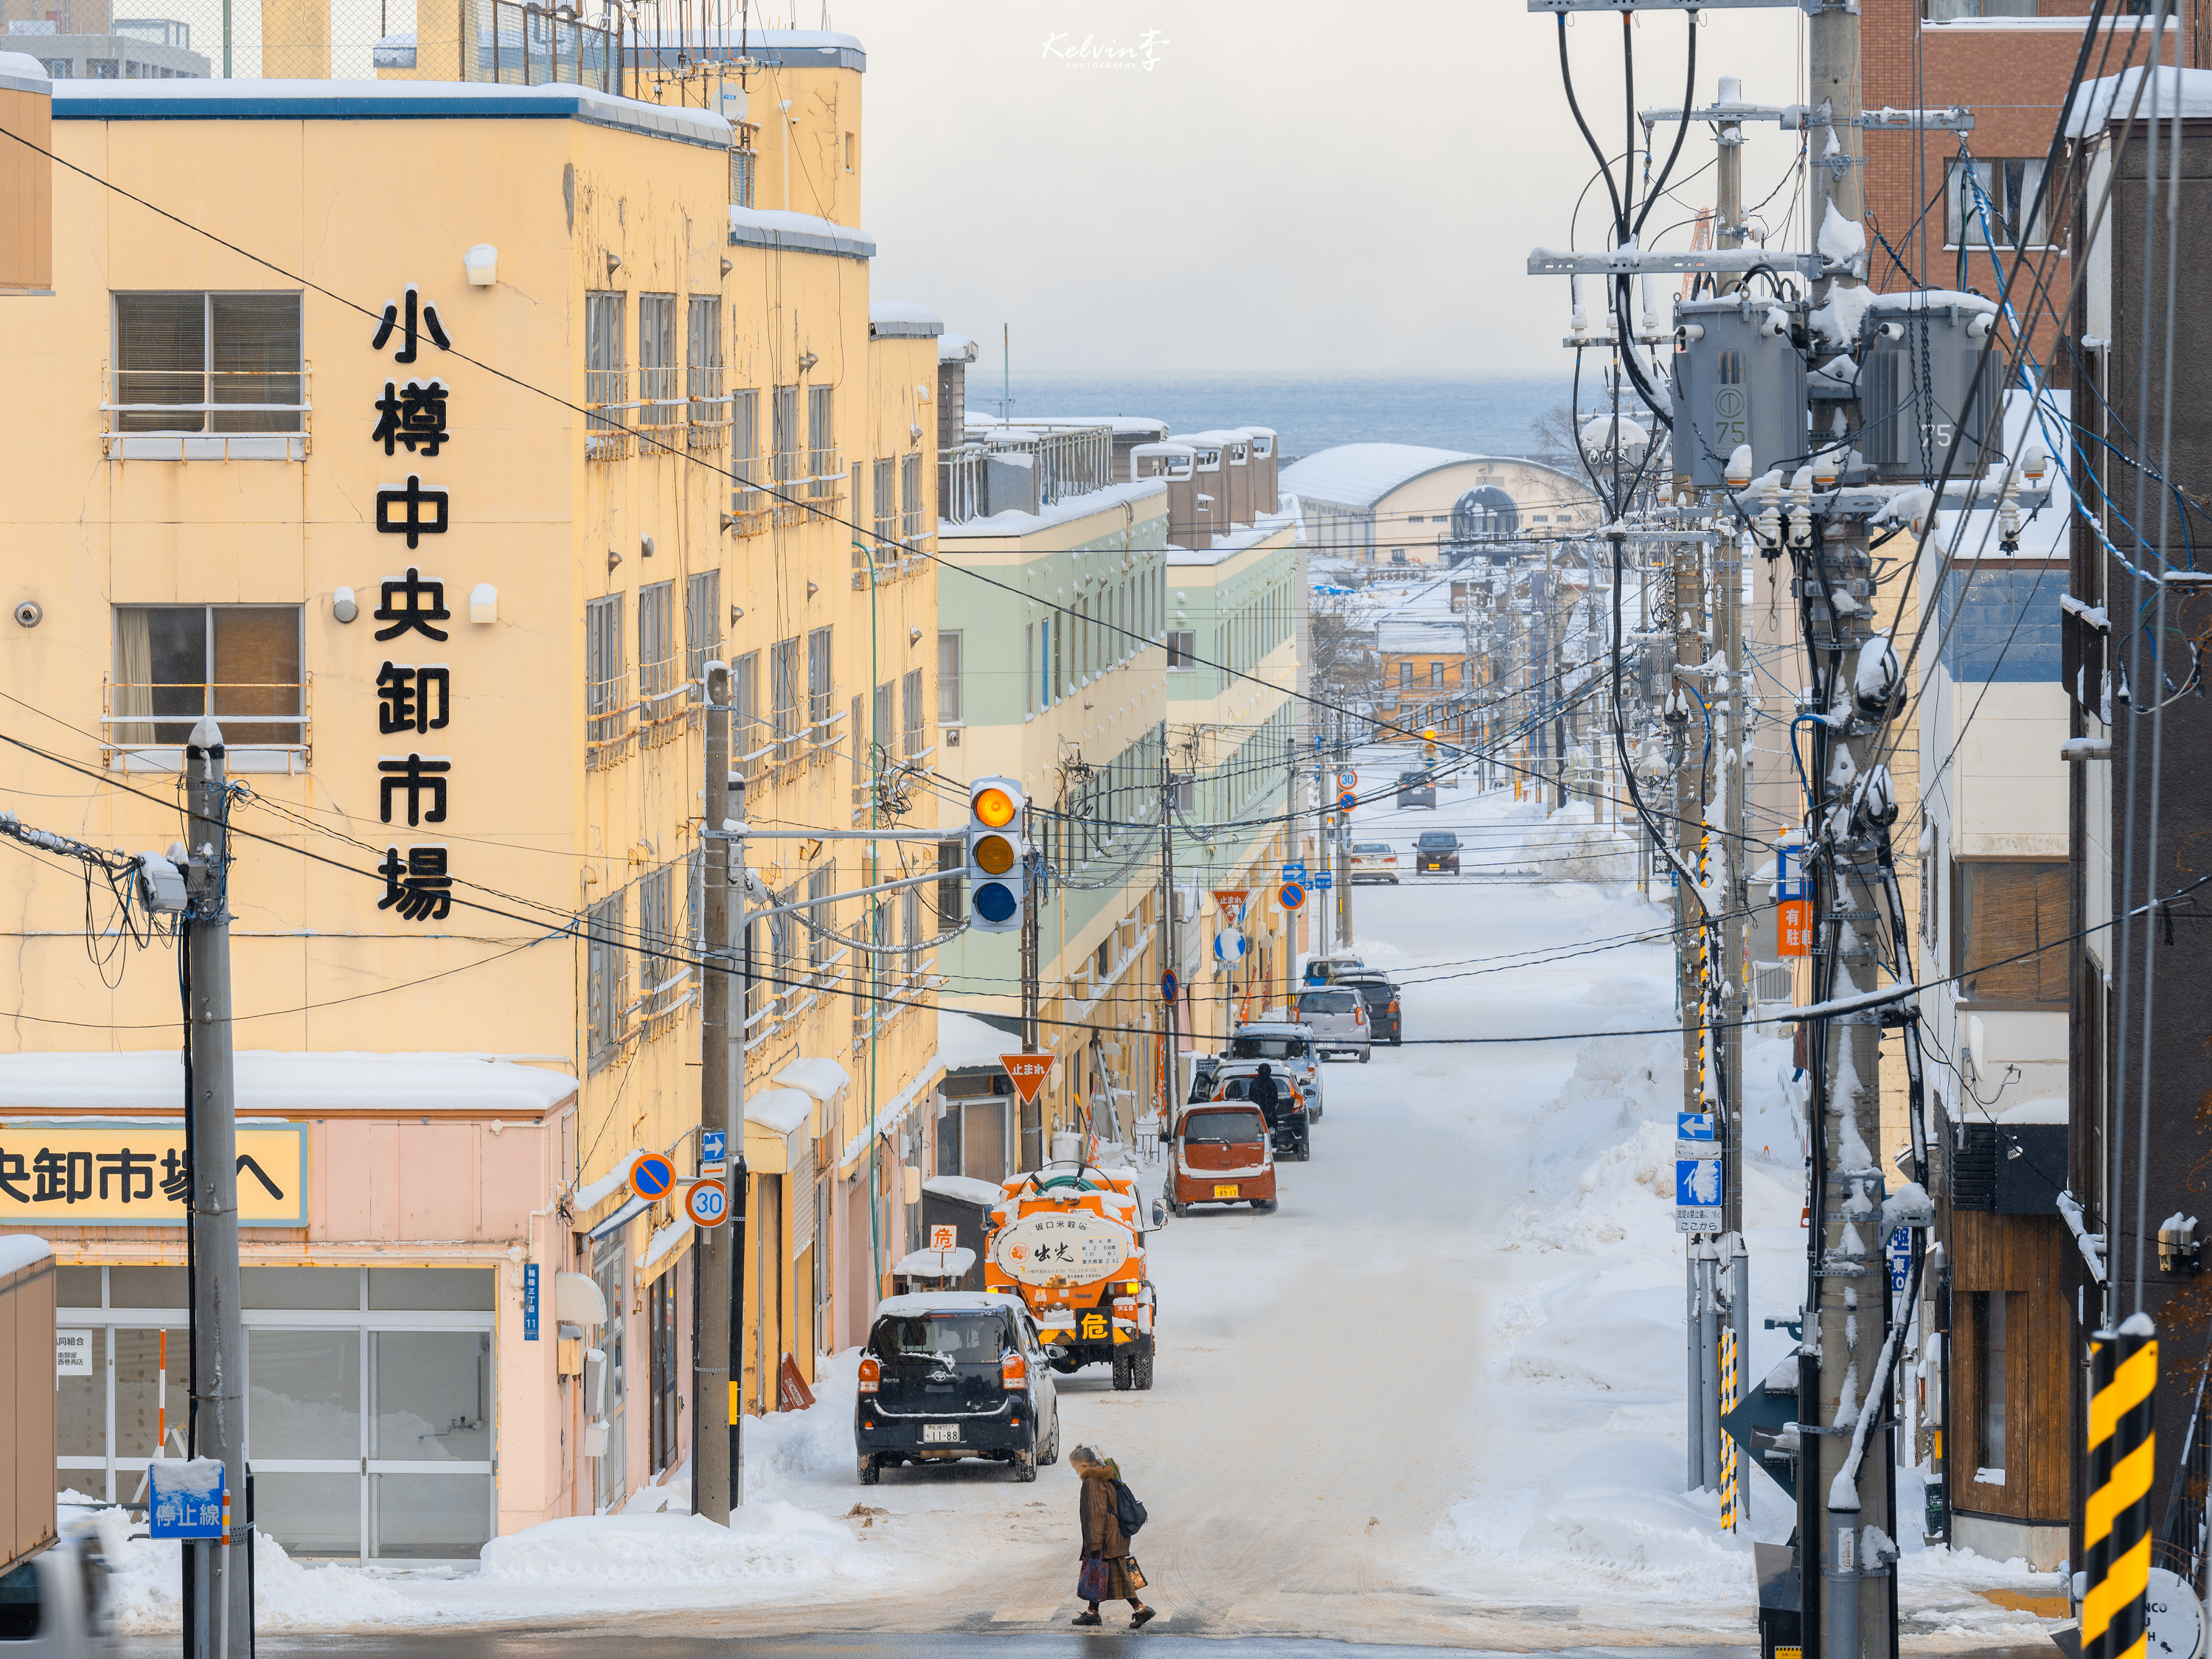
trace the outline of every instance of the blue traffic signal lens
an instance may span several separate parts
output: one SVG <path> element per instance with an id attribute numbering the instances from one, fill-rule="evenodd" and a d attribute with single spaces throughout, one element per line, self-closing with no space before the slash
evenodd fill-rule
<path id="1" fill-rule="evenodd" d="M 1013 891 L 1006 884 L 999 882 L 987 882 L 977 886 L 972 894 L 975 913 L 982 920 L 994 923 L 1006 921 L 1014 916 L 1018 908 L 1018 902 Z"/>

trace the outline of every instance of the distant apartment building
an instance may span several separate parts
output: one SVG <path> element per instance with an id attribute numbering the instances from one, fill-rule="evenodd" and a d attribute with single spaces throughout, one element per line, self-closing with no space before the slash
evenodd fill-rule
<path id="1" fill-rule="evenodd" d="M 1054 1137 L 1086 1125 L 1109 1139 L 1124 1133 L 1169 1092 L 1160 975 L 1172 966 L 1187 989 L 1177 1008 L 1185 1047 L 1220 1025 L 1211 967 L 1212 888 L 1249 880 L 1255 890 L 1245 930 L 1255 945 L 1237 982 L 1282 969 L 1281 914 L 1264 905 L 1262 853 L 1280 826 L 1237 822 L 1262 811 L 1263 775 L 1280 788 L 1290 697 L 1222 674 L 1213 665 L 1231 661 L 1295 685 L 1295 654 L 1285 643 L 1298 605 L 1294 524 L 1275 511 L 1273 431 L 1260 428 L 1172 437 L 1158 420 L 1080 416 L 995 419 L 969 413 L 967 374 L 973 343 L 948 335 L 940 343 L 938 408 L 943 467 L 939 591 L 939 769 L 963 780 L 998 774 L 1018 780 L 1031 803 L 1031 834 L 1056 873 L 1037 903 L 1041 1043 L 1060 1059 L 1035 1109 L 1018 1113 L 1005 1080 L 986 1062 L 946 1081 L 964 1094 L 963 1118 L 996 1125 L 997 1145 L 970 1133 L 946 1175 L 994 1176 L 1052 1154 Z M 967 934 L 942 952 L 945 999 L 1020 1043 L 1020 957 L 1017 936 Z M 1163 785 L 1172 773 L 1185 779 L 1168 797 L 1176 881 L 1164 880 Z"/>

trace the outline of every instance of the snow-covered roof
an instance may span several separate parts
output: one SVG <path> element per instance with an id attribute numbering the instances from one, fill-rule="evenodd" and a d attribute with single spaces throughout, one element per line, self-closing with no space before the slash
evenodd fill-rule
<path id="1" fill-rule="evenodd" d="M 1414 478 L 1443 467 L 1481 459 L 1473 454 L 1422 446 L 1389 443 L 1359 443 L 1334 447 L 1302 459 L 1282 470 L 1279 486 L 1285 491 L 1341 506 L 1370 507 L 1382 497 Z"/>
<path id="2" fill-rule="evenodd" d="M 566 1072 L 459 1053 L 312 1052 L 240 1050 L 234 1056 L 236 1107 L 240 1115 L 319 1115 L 344 1113 L 540 1115 L 575 1097 L 577 1080 Z M 184 1064 L 178 1050 L 51 1052 L 0 1054 L 0 1109 L 183 1112 Z"/>
<path id="3" fill-rule="evenodd" d="M 999 1184 L 978 1178 L 956 1176 L 938 1176 L 927 1178 L 924 1182 L 924 1191 L 988 1208 L 994 1207 L 1004 1200 L 1004 1190 Z"/>
<path id="4" fill-rule="evenodd" d="M 978 355 L 978 344 L 972 337 L 947 333 L 940 335 L 939 341 L 939 360 L 940 363 L 957 362 L 975 362 Z"/>
<path id="5" fill-rule="evenodd" d="M 890 1297 L 878 1304 L 877 1316 L 909 1317 L 936 1313 L 977 1312 L 1023 1307 L 1022 1300 L 1011 1293 L 985 1291 L 957 1291 L 913 1292 Z"/>
<path id="6" fill-rule="evenodd" d="M 826 1104 L 834 1099 L 839 1091 L 849 1086 L 852 1079 L 843 1065 L 833 1059 L 820 1057 L 803 1057 L 791 1062 L 774 1075 L 776 1083 L 801 1091 Z"/>
<path id="7" fill-rule="evenodd" d="M 941 1008 L 938 1015 L 939 1056 L 947 1071 L 966 1067 L 1000 1066 L 1001 1054 L 1020 1051 L 1020 1038 L 967 1012 Z"/>
<path id="8" fill-rule="evenodd" d="M 1018 437 L 1024 428 L 1041 429 L 1109 427 L 1116 437 L 1149 436 L 1154 440 L 1165 437 L 1170 429 L 1169 422 L 1157 418 L 1079 415 L 1056 416 L 1022 416 L 1004 422 L 990 417 L 979 417 L 971 414 L 966 418 L 966 429 L 972 434 L 981 428 L 987 433 L 998 432 Z"/>
<path id="9" fill-rule="evenodd" d="M 815 215 L 731 205 L 728 210 L 729 244 L 781 251 L 822 252 L 862 260 L 873 259 L 877 246 L 866 232 Z"/>
<path id="10" fill-rule="evenodd" d="M 1170 544 L 1167 550 L 1167 562 L 1175 567 L 1194 568 L 1218 565 L 1297 526 L 1297 514 L 1287 511 L 1273 514 L 1258 514 L 1251 526 L 1233 526 L 1229 531 L 1214 535 L 1211 546 L 1204 550 L 1194 550 Z"/>
<path id="11" fill-rule="evenodd" d="M 948 540 L 1023 537 L 1110 510 L 1156 499 L 1164 501 L 1168 484 L 1164 478 L 1150 478 L 1115 483 L 1099 489 L 1071 495 L 1034 514 L 1012 509 L 988 517 L 957 522 L 940 522 L 939 532 L 940 550 Z M 996 459 L 1018 461 L 1025 458 L 1008 454 Z"/>
<path id="12" fill-rule="evenodd" d="M 15 1273 L 52 1256 L 53 1251 L 47 1241 L 35 1235 L 20 1234 L 0 1237 L 0 1278 Z"/>
<path id="13" fill-rule="evenodd" d="M 2185 118 L 2212 115 L 2212 70 L 2160 68 L 2156 82 L 2138 94 L 2145 67 L 2138 64 L 2118 74 L 2084 82 L 2069 104 L 2065 118 L 2065 136 L 2077 138 L 2110 121 L 2150 116 L 2154 107 L 2161 118 L 2171 118 L 2177 112 Z"/>
<path id="14" fill-rule="evenodd" d="M 52 82 L 42 61 L 30 55 L 9 52 L 0 52 L 0 88 L 45 94 L 52 91 Z"/>
<path id="15" fill-rule="evenodd" d="M 809 1121 L 814 1104 L 813 1097 L 798 1089 L 785 1087 L 763 1090 L 746 1101 L 743 1115 L 745 1122 L 757 1123 L 778 1134 L 787 1135 Z"/>
<path id="16" fill-rule="evenodd" d="M 696 108 L 653 104 L 565 82 L 533 85 L 403 80 L 179 78 L 143 80 L 68 80 L 54 84 L 54 118 L 104 120 L 464 118 L 570 118 L 592 124 L 726 150 L 731 142 L 731 126 L 719 113 Z"/>
<path id="17" fill-rule="evenodd" d="M 868 308 L 871 337 L 939 337 L 944 334 L 943 319 L 931 309 L 916 303 L 872 299 Z"/>

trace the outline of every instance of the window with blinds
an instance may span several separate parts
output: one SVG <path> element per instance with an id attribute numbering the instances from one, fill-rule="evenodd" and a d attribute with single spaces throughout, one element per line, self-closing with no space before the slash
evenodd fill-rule
<path id="1" fill-rule="evenodd" d="M 963 720 L 962 630 L 944 630 L 938 635 L 938 717 L 940 724 L 957 724 Z"/>
<path id="2" fill-rule="evenodd" d="M 289 291 L 240 293 L 180 292 L 113 294 L 114 378 L 112 395 L 118 431 L 167 434 L 301 432 L 304 372 L 301 294 Z"/>
<path id="3" fill-rule="evenodd" d="M 770 413 L 770 438 L 773 481 L 781 485 L 800 475 L 799 386 L 793 385 L 773 387 Z"/>
<path id="4" fill-rule="evenodd" d="M 587 1069 L 593 1073 L 604 1069 L 619 1054 L 626 1026 L 629 975 L 628 951 L 623 939 L 626 895 L 618 892 L 590 909 L 587 918 Z"/>
<path id="5" fill-rule="evenodd" d="M 811 496 L 828 496 L 835 494 L 835 477 L 841 469 L 834 434 L 834 388 L 828 386 L 809 386 L 807 399 L 808 474 Z"/>
<path id="6" fill-rule="evenodd" d="M 720 570 L 695 574 L 688 578 L 685 599 L 685 676 L 692 703 L 703 702 L 706 663 L 719 658 L 722 638 L 720 588 Z M 753 746 L 748 733 L 740 731 L 732 736 L 741 753 Z"/>
<path id="7" fill-rule="evenodd" d="M 835 711 L 835 692 L 832 672 L 831 629 L 826 627 L 811 630 L 807 637 L 808 718 L 811 724 L 810 738 L 816 744 L 827 746 L 835 740 L 830 727 Z"/>
<path id="8" fill-rule="evenodd" d="M 676 296 L 672 294 L 641 294 L 638 300 L 638 319 L 640 426 L 660 429 L 678 423 L 679 360 L 677 354 Z"/>
<path id="9" fill-rule="evenodd" d="M 611 411 L 589 416 L 588 428 L 605 431 L 629 425 L 625 416 L 627 363 L 625 334 L 626 295 L 620 292 L 593 292 L 586 295 L 586 403 L 593 409 Z"/>
<path id="10" fill-rule="evenodd" d="M 920 756 L 924 747 L 925 706 L 925 676 L 923 671 L 916 669 L 906 672 L 902 680 L 902 717 L 901 753 L 903 758 L 912 759 Z"/>
<path id="11" fill-rule="evenodd" d="M 732 735 L 732 753 L 737 761 L 733 769 L 749 779 L 757 775 L 760 763 L 771 746 L 770 738 L 760 716 L 759 678 L 761 653 L 757 650 L 739 655 L 731 665 Z"/>
<path id="12" fill-rule="evenodd" d="M 902 538 L 910 544 L 919 539 L 924 532 L 923 468 L 921 456 L 909 453 L 900 459 L 901 533 Z"/>
<path id="13" fill-rule="evenodd" d="M 623 632 L 623 596 L 616 594 L 587 602 L 586 638 L 587 743 L 595 761 L 604 749 L 618 742 L 627 728 L 627 678 Z"/>
<path id="14" fill-rule="evenodd" d="M 894 490 L 895 461 L 890 458 L 878 458 L 872 464 L 872 496 L 873 533 L 878 544 L 894 542 L 899 535 L 899 524 Z"/>
<path id="15" fill-rule="evenodd" d="M 720 427 L 726 422 L 720 327 L 721 301 L 719 295 L 693 295 L 688 301 L 686 354 L 687 392 L 690 399 L 689 421 L 697 427 Z"/>
<path id="16" fill-rule="evenodd" d="M 1966 1000 L 2064 1006 L 2068 1000 L 2069 895 L 2064 862 L 2039 862 L 1962 860 L 1953 861 L 1953 973 Z"/>
<path id="17" fill-rule="evenodd" d="M 674 583 L 672 580 L 642 586 L 638 592 L 638 693 L 644 720 L 659 723 L 677 712 L 683 689 L 678 679 L 678 659 L 674 633 Z"/>
<path id="18" fill-rule="evenodd" d="M 793 757 L 799 726 L 799 640 L 795 637 L 775 642 L 770 648 L 771 703 L 774 737 L 777 744 L 775 758 L 780 763 Z"/>

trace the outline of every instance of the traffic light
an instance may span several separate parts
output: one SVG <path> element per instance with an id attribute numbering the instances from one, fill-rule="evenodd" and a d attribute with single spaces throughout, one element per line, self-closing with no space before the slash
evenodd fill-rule
<path id="1" fill-rule="evenodd" d="M 1423 735 L 1425 757 L 1430 760 L 1437 759 L 1438 734 L 1437 730 L 1431 726 L 1424 729 Z"/>
<path id="2" fill-rule="evenodd" d="M 971 783 L 966 844 L 966 873 L 972 925 L 980 933 L 1012 932 L 1020 927 L 1027 886 L 1026 799 L 1019 784 L 1008 777 L 986 777 Z"/>

